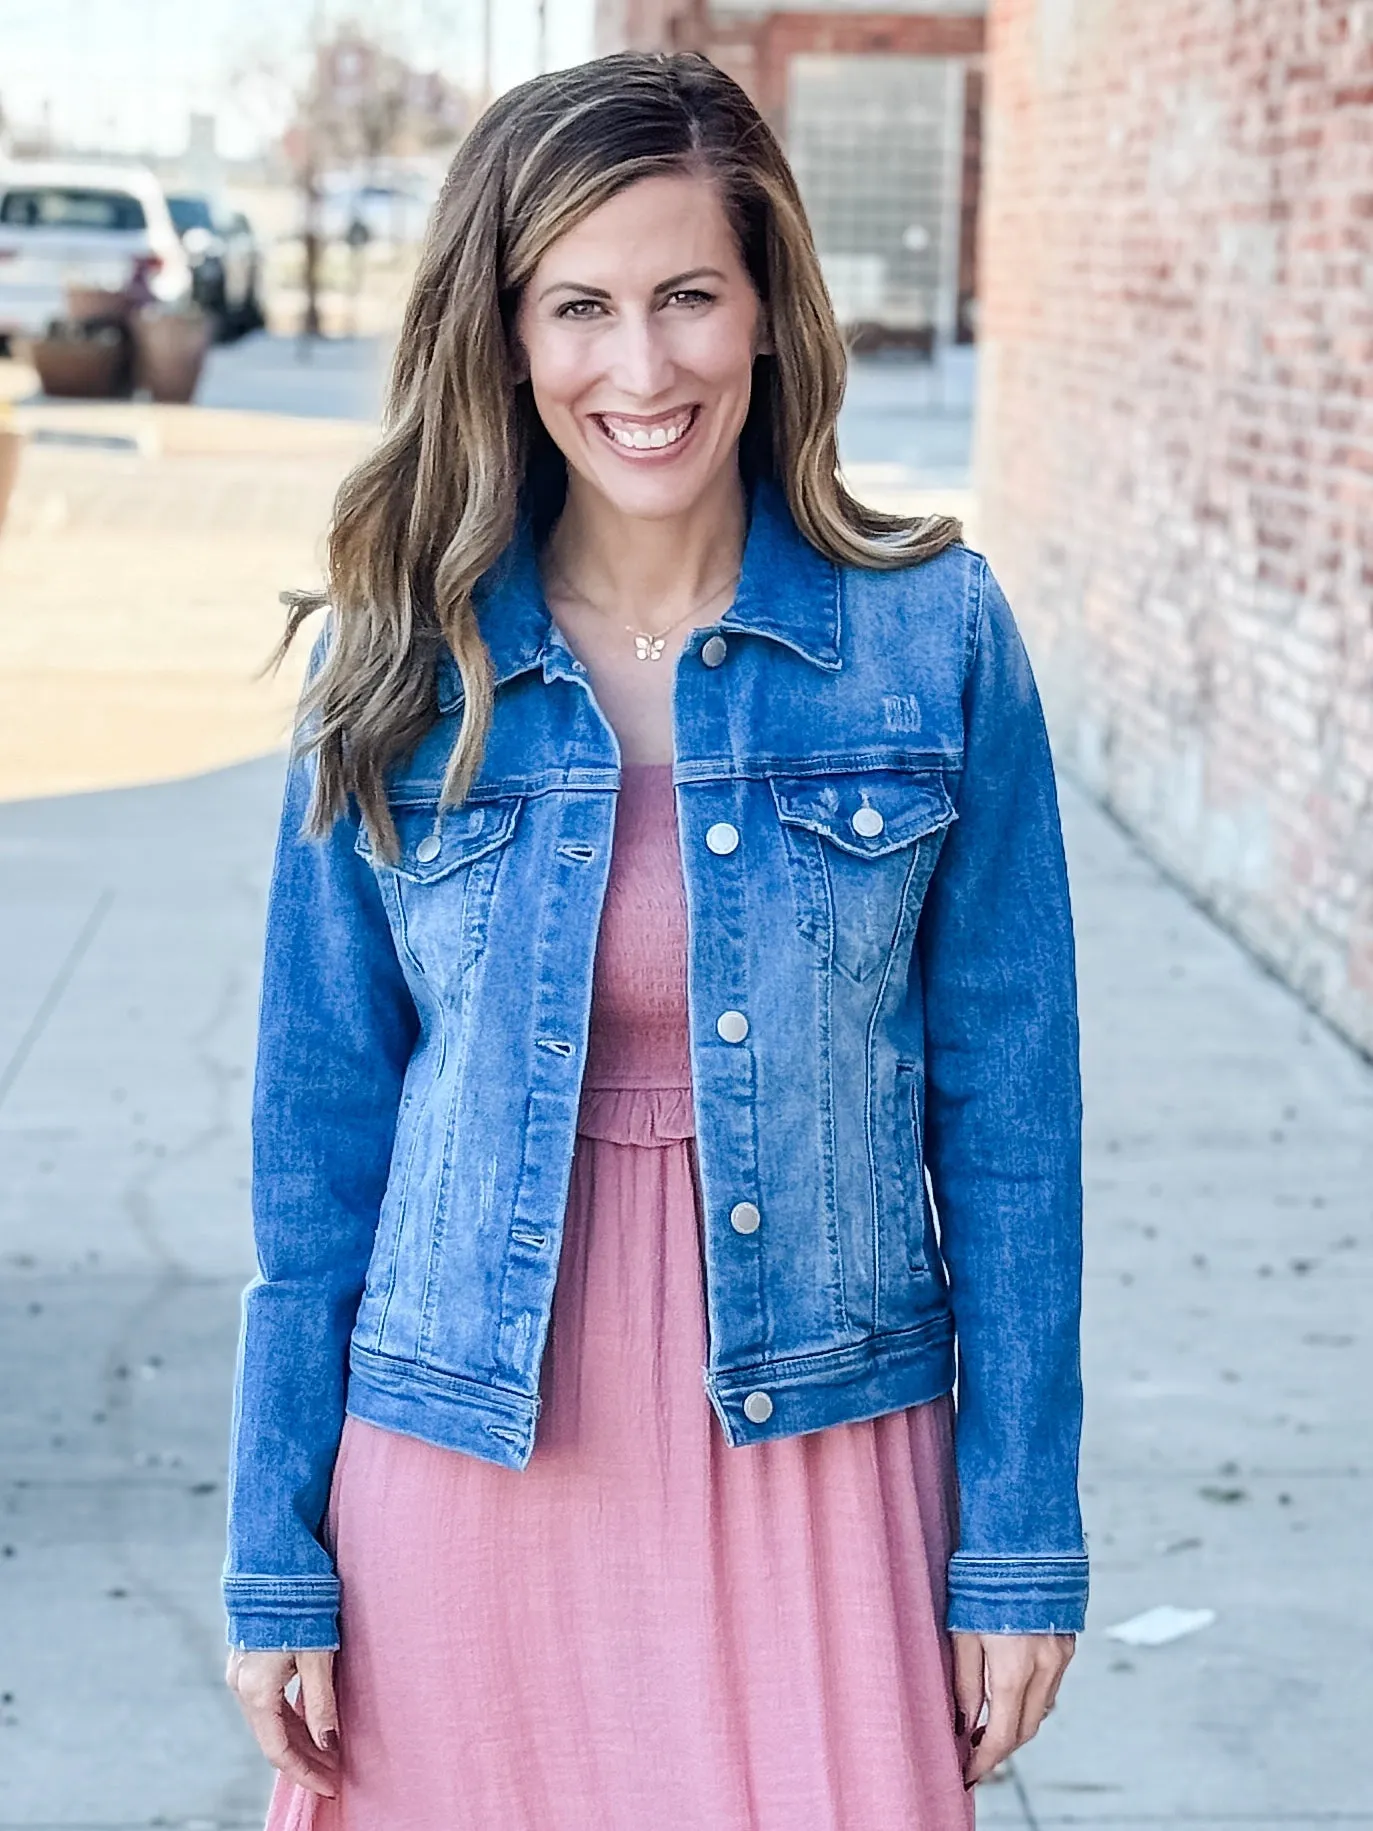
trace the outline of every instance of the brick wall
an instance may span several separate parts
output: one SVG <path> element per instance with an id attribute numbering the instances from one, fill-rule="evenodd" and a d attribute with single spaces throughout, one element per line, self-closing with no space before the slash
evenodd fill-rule
<path id="1" fill-rule="evenodd" d="M 983 383 L 978 442 L 982 537 L 1027 631 L 1060 756 L 1213 911 L 1365 1050 L 1373 1051 L 1373 3 L 1329 0 L 994 0 L 989 22 L 987 159 L 980 275 Z"/>
<path id="2" fill-rule="evenodd" d="M 788 73 L 792 58 L 809 53 L 831 55 L 888 53 L 914 56 L 978 58 L 984 48 L 985 24 L 982 10 L 922 10 L 918 0 L 902 0 L 887 8 L 860 9 L 851 5 L 767 9 L 766 4 L 747 11 L 711 7 L 708 0 L 596 0 L 596 38 L 599 52 L 629 49 L 689 49 L 702 51 L 743 85 L 776 132 L 785 140 Z M 980 107 L 971 112 L 969 132 L 980 133 Z M 968 157 L 976 159 L 978 148 L 974 143 Z M 969 204 L 975 213 L 975 190 Z"/>

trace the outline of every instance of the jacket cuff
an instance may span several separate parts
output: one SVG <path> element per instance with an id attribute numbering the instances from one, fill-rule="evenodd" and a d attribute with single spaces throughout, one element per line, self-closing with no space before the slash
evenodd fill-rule
<path id="1" fill-rule="evenodd" d="M 263 1651 L 334 1650 L 339 1646 L 338 1621 L 340 1586 L 337 1577 L 300 1575 L 287 1578 L 248 1576 L 224 1578 L 223 1591 L 228 1618 L 228 1644 L 242 1650 Z"/>
<path id="2" fill-rule="evenodd" d="M 1040 1556 L 996 1557 L 959 1553 L 952 1557 L 949 1564 L 947 1628 L 951 1632 L 981 1634 L 1076 1634 L 1083 1630 L 1088 1593 L 1088 1559 L 1085 1553 Z"/>

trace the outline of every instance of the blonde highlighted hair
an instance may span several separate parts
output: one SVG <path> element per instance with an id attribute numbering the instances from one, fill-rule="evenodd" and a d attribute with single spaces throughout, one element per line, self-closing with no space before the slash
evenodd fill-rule
<path id="1" fill-rule="evenodd" d="M 547 528 L 560 508 L 566 473 L 512 359 L 513 322 L 521 291 L 550 245 L 625 187 L 649 175 L 697 174 L 716 184 L 769 322 L 771 353 L 758 358 L 739 458 L 746 473 L 776 480 L 805 539 L 836 562 L 874 569 L 905 567 L 932 556 L 960 537 L 959 524 L 941 516 L 917 521 L 874 511 L 853 499 L 837 474 L 836 422 L 844 387 L 845 355 L 794 178 L 777 141 L 741 88 L 701 55 L 623 53 L 529 81 L 491 105 L 459 150 L 438 200 L 403 322 L 392 371 L 381 440 L 339 490 L 328 543 L 328 593 L 292 593 L 282 653 L 312 609 L 332 606 L 331 641 L 303 700 L 297 744 L 318 758 L 309 830 L 325 833 L 353 795 L 377 847 L 392 857 L 397 842 L 384 788 L 389 767 L 411 750 L 436 718 L 436 661 L 444 644 L 452 650 L 464 688 L 462 719 L 444 790 L 445 801 L 461 801 L 477 773 L 492 712 L 492 669 L 474 614 L 472 589 L 510 542 L 522 503 Z"/>

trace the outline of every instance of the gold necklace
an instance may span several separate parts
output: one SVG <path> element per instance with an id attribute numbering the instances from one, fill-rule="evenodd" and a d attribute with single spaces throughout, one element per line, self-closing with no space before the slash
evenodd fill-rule
<path id="1" fill-rule="evenodd" d="M 634 637 L 635 657 L 642 661 L 655 661 L 663 657 L 665 637 L 689 619 L 696 616 L 710 604 L 737 585 L 740 574 L 736 572 L 733 576 L 694 604 L 680 617 L 658 632 L 646 631 L 628 624 L 622 626 Z M 593 610 L 599 609 L 594 602 L 572 585 L 565 575 L 561 575 L 561 584 L 566 591 Z"/>
<path id="2" fill-rule="evenodd" d="M 699 604 L 693 606 L 681 617 L 656 634 L 643 631 L 629 625 L 623 626 L 634 638 L 636 659 L 655 662 L 663 655 L 666 634 L 671 633 L 689 618 L 695 615 L 724 590 L 714 593 Z"/>

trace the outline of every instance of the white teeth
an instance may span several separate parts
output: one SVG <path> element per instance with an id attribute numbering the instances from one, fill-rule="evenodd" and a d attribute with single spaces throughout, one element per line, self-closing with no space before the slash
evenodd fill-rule
<path id="1" fill-rule="evenodd" d="M 636 450 L 661 449 L 680 440 L 689 428 L 691 421 L 690 416 L 682 421 L 669 426 L 622 428 L 602 419 L 601 423 L 611 440 L 624 448 Z"/>

